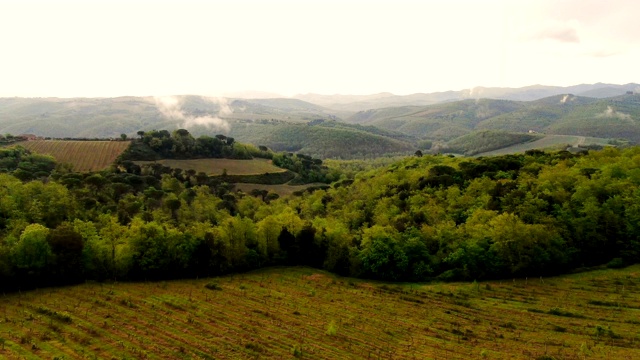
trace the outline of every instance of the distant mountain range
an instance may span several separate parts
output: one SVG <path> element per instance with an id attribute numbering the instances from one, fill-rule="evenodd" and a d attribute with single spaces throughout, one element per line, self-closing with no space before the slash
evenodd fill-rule
<path id="1" fill-rule="evenodd" d="M 595 84 L 584 84 L 566 87 L 535 85 L 517 88 L 479 87 L 457 91 L 451 91 L 428 93 L 419 93 L 408 95 L 396 95 L 389 93 L 382 93 L 371 95 L 356 96 L 352 95 L 327 95 L 307 94 L 293 96 L 295 98 L 328 108 L 343 111 L 358 111 L 390 107 L 413 105 L 429 105 L 444 102 L 483 98 L 522 101 L 532 101 L 555 95 L 568 94 L 598 98 L 612 97 L 625 94 L 630 91 L 640 93 L 640 84 L 632 83 L 622 85 L 597 83 Z"/>
<path id="2" fill-rule="evenodd" d="M 598 83 L 567 87 L 533 86 L 515 89 L 505 88 L 476 88 L 469 90 L 399 96 L 387 93 L 362 96 L 320 95 L 307 94 L 291 98 L 211 98 L 202 96 L 91 98 L 0 98 L 0 134 L 18 134 L 27 133 L 50 137 L 94 138 L 119 137 L 122 132 L 132 137 L 140 130 L 187 128 L 195 135 L 220 133 L 234 137 L 239 141 L 268 146 L 275 150 L 297 151 L 320 157 L 371 157 L 386 154 L 407 154 L 431 144 L 443 149 L 453 140 L 451 149 L 461 149 L 468 154 L 495 149 L 504 137 L 505 147 L 530 138 L 521 136 L 502 136 L 500 132 L 547 134 L 601 138 L 598 143 L 605 143 L 611 139 L 623 139 L 640 144 L 640 84 L 615 85 Z M 481 136 L 467 135 L 484 130 Z"/>

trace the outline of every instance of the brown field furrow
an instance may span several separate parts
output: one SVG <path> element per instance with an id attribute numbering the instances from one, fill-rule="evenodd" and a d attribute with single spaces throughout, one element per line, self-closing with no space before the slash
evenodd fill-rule
<path id="1" fill-rule="evenodd" d="M 304 359 L 437 358 L 458 359 L 482 358 L 501 359 L 536 359 L 545 355 L 563 359 L 593 359 L 636 358 L 640 356 L 637 328 L 639 310 L 607 306 L 607 301 L 619 301 L 631 306 L 637 305 L 640 299 L 636 291 L 621 289 L 637 289 L 638 278 L 631 272 L 640 270 L 637 266 L 630 269 L 602 272 L 597 287 L 585 286 L 593 278 L 576 275 L 536 282 L 490 282 L 473 286 L 469 284 L 398 285 L 347 280 L 316 270 L 305 268 L 276 269 L 212 279 L 143 283 L 91 284 L 6 295 L 0 308 L 0 337 L 7 339 L 7 345 L 0 357 L 13 358 L 27 357 L 30 343 L 20 344 L 20 339 L 31 332 L 39 347 L 37 357 L 44 358 L 63 355 L 67 358 L 101 358 L 122 357 L 157 359 L 194 358 L 235 359 L 266 358 L 293 358 L 294 347 Z M 72 323 L 59 325 L 61 335 L 51 336 L 51 340 L 38 340 L 52 329 L 47 321 L 49 317 L 35 313 L 37 306 L 71 314 Z M 222 290 L 214 291 L 203 288 L 210 281 L 218 283 Z M 327 335 L 330 321 L 335 323 L 336 335 Z"/>

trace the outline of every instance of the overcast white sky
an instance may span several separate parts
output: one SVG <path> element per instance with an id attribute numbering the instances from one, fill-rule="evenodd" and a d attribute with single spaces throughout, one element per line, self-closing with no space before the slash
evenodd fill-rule
<path id="1" fill-rule="evenodd" d="M 249 90 L 273 92 L 285 95 L 311 92 L 325 94 L 368 94 L 386 91 L 401 94 L 464 89 L 479 86 L 571 85 L 598 82 L 619 83 L 640 82 L 640 0 L 458 1 L 101 1 L 0 1 L 0 96 L 106 97 L 128 95 L 167 95 L 190 94 L 215 95 Z"/>

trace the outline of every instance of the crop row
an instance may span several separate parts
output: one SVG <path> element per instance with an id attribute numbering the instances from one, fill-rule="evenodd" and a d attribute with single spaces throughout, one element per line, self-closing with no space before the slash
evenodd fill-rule
<path id="1" fill-rule="evenodd" d="M 565 358 L 635 358 L 640 356 L 637 311 L 640 306 L 640 291 L 636 267 L 623 270 L 609 270 L 549 279 L 502 281 L 467 284 L 389 284 L 348 279 L 306 268 L 272 269 L 246 274 L 209 279 L 146 283 L 86 284 L 64 288 L 38 290 L 4 296 L 0 310 L 0 358 L 140 358 L 145 359 L 208 358 L 223 359 L 250 358 L 360 359 L 437 358 L 459 359 L 487 357 L 507 359 L 548 357 Z"/>

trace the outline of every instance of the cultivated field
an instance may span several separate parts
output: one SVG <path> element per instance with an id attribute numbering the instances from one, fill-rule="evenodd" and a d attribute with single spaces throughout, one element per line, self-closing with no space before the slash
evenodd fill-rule
<path id="1" fill-rule="evenodd" d="M 545 150 L 558 150 L 563 149 L 568 145 L 576 146 L 581 145 L 588 145 L 595 144 L 604 146 L 608 144 L 609 139 L 567 135 L 547 135 L 540 139 L 525 143 L 515 145 L 495 150 L 477 154 L 474 156 L 489 156 L 522 153 L 528 150 L 536 149 Z"/>
<path id="2" fill-rule="evenodd" d="M 82 172 L 99 171 L 109 167 L 116 159 L 129 145 L 129 141 L 76 141 L 54 140 L 38 140 L 34 141 L 26 141 L 16 144 L 36 153 L 50 155 L 55 158 L 58 163 L 68 163 L 72 164 L 75 171 Z"/>
<path id="3" fill-rule="evenodd" d="M 268 173 L 277 173 L 286 171 L 286 169 L 279 168 L 272 164 L 271 160 L 258 158 L 247 160 L 225 159 L 210 158 L 208 159 L 192 159 L 186 160 L 164 159 L 154 162 L 173 168 L 179 168 L 185 170 L 193 169 L 197 172 L 203 172 L 209 175 L 222 175 L 225 168 L 228 175 L 256 175 Z M 154 163 L 153 161 L 134 161 L 139 165 Z"/>
<path id="4" fill-rule="evenodd" d="M 301 191 L 305 190 L 310 187 L 315 186 L 325 186 L 328 184 L 320 183 L 316 183 L 300 185 L 294 185 L 282 184 L 272 185 L 264 184 L 242 183 L 235 183 L 235 190 L 241 190 L 246 193 L 249 193 L 252 189 L 265 190 L 275 193 L 282 196 L 290 195 L 297 191 Z"/>
<path id="5" fill-rule="evenodd" d="M 87 284 L 65 288 L 47 289 L 4 295 L 0 307 L 0 358 L 17 359 L 253 359 L 263 358 L 352 359 L 640 359 L 640 265 L 621 270 L 604 270 L 554 278 L 513 280 L 458 284 L 391 284 L 342 278 L 310 268 L 274 268 L 246 274 L 209 279 L 144 283 Z"/>

